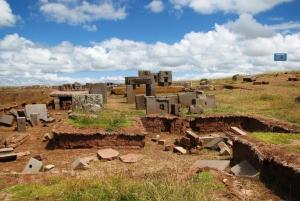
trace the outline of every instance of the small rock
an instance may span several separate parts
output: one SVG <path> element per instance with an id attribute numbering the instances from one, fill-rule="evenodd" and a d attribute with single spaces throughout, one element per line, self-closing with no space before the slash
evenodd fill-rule
<path id="1" fill-rule="evenodd" d="M 55 167 L 55 165 L 50 165 L 52 164 L 44 166 L 45 171 L 46 170 L 49 170 Z"/>

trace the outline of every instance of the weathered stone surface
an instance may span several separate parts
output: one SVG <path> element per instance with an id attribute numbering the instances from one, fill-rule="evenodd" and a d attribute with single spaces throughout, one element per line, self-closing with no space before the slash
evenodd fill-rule
<path id="1" fill-rule="evenodd" d="M 4 143 L 6 147 L 16 148 L 17 147 L 23 143 L 27 140 L 29 139 L 30 135 L 31 134 L 12 134 L 10 135 L 6 138 L 5 143 Z"/>
<path id="2" fill-rule="evenodd" d="M 125 163 L 135 163 L 139 161 L 144 158 L 144 155 L 134 154 L 128 154 L 126 155 L 120 156 L 120 160 Z"/>
<path id="3" fill-rule="evenodd" d="M 224 139 L 222 138 L 214 138 L 213 140 L 205 145 L 206 148 L 213 149 L 216 147 L 217 147 L 218 143 L 222 142 L 220 141 L 224 142 Z"/>
<path id="4" fill-rule="evenodd" d="M 179 142 L 180 146 L 182 146 L 188 148 L 190 147 L 191 143 L 190 142 L 190 138 L 186 137 L 182 137 Z"/>
<path id="5" fill-rule="evenodd" d="M 196 99 L 196 93 L 179 93 L 178 96 L 179 103 L 180 103 L 182 107 L 190 107 L 188 106 L 192 105 L 192 100 L 195 99 Z"/>
<path id="6" fill-rule="evenodd" d="M 231 127 L 231 131 L 238 135 L 247 135 L 247 133 L 236 127 Z"/>
<path id="7" fill-rule="evenodd" d="M 14 117 L 10 115 L 3 114 L 1 118 L 0 123 L 7 124 L 5 125 L 10 125 L 11 127 Z"/>
<path id="8" fill-rule="evenodd" d="M 26 118 L 24 117 L 17 117 L 17 128 L 18 132 L 22 132 L 26 131 Z"/>
<path id="9" fill-rule="evenodd" d="M 9 111 L 14 117 L 18 117 L 19 116 L 17 110 L 14 108 L 13 108 Z"/>
<path id="10" fill-rule="evenodd" d="M 119 155 L 119 152 L 112 149 L 101 149 L 103 150 L 99 150 L 97 153 L 97 155 L 99 159 L 108 160 L 112 160 L 116 159 Z"/>
<path id="11" fill-rule="evenodd" d="M 88 164 L 82 159 L 81 158 L 77 158 L 71 165 L 71 168 L 74 170 L 84 169 L 84 170 L 88 168 Z"/>
<path id="12" fill-rule="evenodd" d="M 230 166 L 230 160 L 199 160 L 195 162 L 191 167 L 191 169 L 200 168 L 210 167 L 215 168 L 221 171 L 223 171 Z"/>
<path id="13" fill-rule="evenodd" d="M 169 98 L 158 98 L 154 97 L 150 96 L 152 97 L 146 97 L 146 113 L 147 115 L 152 114 L 157 114 L 161 115 L 166 114 L 170 114 L 171 112 L 171 105 L 170 103 L 171 99 Z"/>
<path id="14" fill-rule="evenodd" d="M 139 110 L 144 110 L 146 108 L 145 101 L 145 95 L 136 95 L 135 98 L 136 109 Z"/>
<path id="15" fill-rule="evenodd" d="M 23 173 L 33 173 L 33 174 L 37 173 L 41 171 L 43 171 L 43 166 L 42 162 L 36 159 L 32 158 L 30 158 L 30 159 L 25 167 L 23 171 Z"/>
<path id="16" fill-rule="evenodd" d="M 212 141 L 215 137 L 209 136 L 205 136 L 203 137 L 199 137 L 199 141 L 200 140 L 204 141 L 204 144 L 206 144 Z"/>
<path id="17" fill-rule="evenodd" d="M 45 168 L 43 169 L 48 170 L 52 169 L 56 166 L 51 164 L 50 164 L 43 167 Z"/>
<path id="18" fill-rule="evenodd" d="M 246 160 L 245 160 L 240 163 L 232 167 L 231 170 L 232 173 L 237 176 L 248 176 L 253 177 L 259 174 L 259 172 Z"/>
<path id="19" fill-rule="evenodd" d="M 165 145 L 166 140 L 158 140 L 158 145 Z"/>
<path id="20" fill-rule="evenodd" d="M 220 155 L 230 155 L 231 153 L 230 149 L 227 147 L 225 147 L 220 150 Z"/>
<path id="21" fill-rule="evenodd" d="M 25 105 L 25 112 L 27 117 L 31 117 L 31 113 L 32 114 L 38 113 L 40 115 L 40 119 L 47 120 L 48 118 L 47 113 L 46 104 L 28 104 L 30 105 Z"/>
<path id="22" fill-rule="evenodd" d="M 17 159 L 17 155 L 18 154 L 14 153 L 14 149 L 12 148 L 1 148 L 0 151 L 0 162 L 2 162 L 13 161 Z"/>
<path id="23" fill-rule="evenodd" d="M 190 137 L 190 144 L 192 147 L 196 147 L 199 143 L 199 136 L 190 130 L 188 130 L 187 132 L 186 130 L 186 135 L 189 139 Z"/>
<path id="24" fill-rule="evenodd" d="M 174 145 L 165 145 L 165 149 L 163 150 L 168 151 L 172 151 L 174 149 Z"/>
<path id="25" fill-rule="evenodd" d="M 30 117 L 35 125 L 37 126 L 40 125 L 40 117 L 39 113 L 32 113 L 31 112 Z"/>
<path id="26" fill-rule="evenodd" d="M 187 152 L 184 148 L 180 147 L 174 147 L 173 152 L 182 154 L 186 154 Z"/>
<path id="27" fill-rule="evenodd" d="M 217 144 L 220 149 L 220 150 L 226 147 L 227 148 L 228 148 L 226 144 L 224 144 L 226 143 L 222 141 Z"/>
<path id="28" fill-rule="evenodd" d="M 90 110 L 87 112 L 92 112 L 92 107 L 93 107 L 97 106 L 101 108 L 103 104 L 103 99 L 102 94 L 83 94 L 85 95 L 79 94 L 73 94 L 72 97 L 72 110 Z M 95 107 L 94 110 L 96 109 Z"/>
<path id="29" fill-rule="evenodd" d="M 200 105 L 190 105 L 189 108 L 189 112 L 193 114 L 200 114 L 204 112 L 204 108 Z"/>

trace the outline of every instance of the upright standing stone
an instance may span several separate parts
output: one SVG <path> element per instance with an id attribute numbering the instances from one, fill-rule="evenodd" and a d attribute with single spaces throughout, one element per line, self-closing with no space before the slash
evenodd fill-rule
<path id="1" fill-rule="evenodd" d="M 18 132 L 22 132 L 26 131 L 26 118 L 24 117 L 17 117 L 17 128 Z"/>
<path id="2" fill-rule="evenodd" d="M 105 83 L 94 83 L 96 84 L 92 84 L 90 87 L 90 94 L 102 94 L 103 102 L 103 103 L 107 103 L 107 84 Z"/>
<path id="3" fill-rule="evenodd" d="M 146 108 L 145 103 L 145 96 L 143 95 L 136 95 L 135 97 L 136 109 L 139 110 L 144 110 Z"/>
<path id="4" fill-rule="evenodd" d="M 135 84 L 133 85 L 126 85 L 126 91 L 127 103 L 131 104 L 134 103 L 135 103 L 136 90 L 136 86 Z"/>
<path id="5" fill-rule="evenodd" d="M 54 97 L 54 106 L 55 110 L 60 110 L 60 101 L 59 97 Z"/>
<path id="6" fill-rule="evenodd" d="M 156 84 L 154 83 L 150 84 L 146 84 L 146 96 L 156 96 Z"/>
<path id="7" fill-rule="evenodd" d="M 40 125 L 40 115 L 37 113 L 32 113 L 31 112 L 30 117 L 35 125 L 37 126 Z"/>

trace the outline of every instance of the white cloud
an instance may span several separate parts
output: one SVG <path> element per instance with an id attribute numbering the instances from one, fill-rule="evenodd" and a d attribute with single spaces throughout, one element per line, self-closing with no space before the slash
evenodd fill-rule
<path id="1" fill-rule="evenodd" d="M 247 13 L 244 13 L 240 15 L 240 17 L 235 22 L 229 21 L 225 26 L 241 36 L 247 38 L 256 38 L 258 37 L 269 38 L 273 37 L 276 33 L 275 31 L 268 26 L 266 25 L 262 25 L 255 20 L 252 15 Z"/>
<path id="2" fill-rule="evenodd" d="M 15 15 L 13 15 L 12 11 L 9 4 L 4 0 L 0 0 L 0 28 L 2 27 L 9 26 L 13 26 L 20 17 Z"/>
<path id="3" fill-rule="evenodd" d="M 97 30 L 97 26 L 95 25 L 90 25 L 92 26 L 86 25 L 85 26 L 84 24 L 83 29 L 88 31 L 91 32 L 96 32 Z"/>
<path id="4" fill-rule="evenodd" d="M 152 12 L 157 13 L 162 12 L 164 8 L 163 2 L 159 0 L 154 0 L 151 2 L 146 6 L 145 7 L 146 9 L 150 9 Z"/>
<path id="5" fill-rule="evenodd" d="M 237 0 L 171 0 L 169 1 L 173 4 L 175 9 L 180 9 L 183 7 L 189 7 L 196 11 L 197 12 L 204 14 L 209 14 L 221 11 L 227 13 L 236 13 L 241 14 L 246 12 L 248 13 L 255 14 L 268 10 L 281 3 L 293 1 L 291 0 Z"/>
<path id="6" fill-rule="evenodd" d="M 46 16 L 48 20 L 52 20 L 61 23 L 68 23 L 72 25 L 76 25 L 99 20 L 103 19 L 108 20 L 117 20 L 124 19 L 127 15 L 125 7 L 120 7 L 116 8 L 112 3 L 105 2 L 100 4 L 91 4 L 85 1 L 80 4 L 76 1 L 71 1 L 63 0 L 65 1 L 60 0 L 55 3 L 51 3 L 47 2 L 43 3 L 40 7 L 40 11 Z"/>
<path id="7" fill-rule="evenodd" d="M 153 72 L 161 70 L 171 70 L 179 76 L 174 78 L 174 80 L 183 79 L 189 79 L 210 78 L 228 76 L 235 74 L 257 74 L 270 71 L 276 71 L 276 65 L 273 59 L 273 54 L 277 52 L 283 52 L 288 54 L 288 60 L 285 64 L 284 68 L 288 70 L 295 69 L 300 69 L 300 33 L 286 34 L 269 32 L 269 27 L 260 24 L 253 19 L 251 15 L 243 15 L 235 21 L 220 25 L 216 24 L 213 30 L 206 32 L 192 32 L 185 34 L 181 40 L 173 44 L 168 44 L 161 42 L 150 44 L 143 42 L 113 38 L 100 42 L 93 42 L 91 46 L 75 46 L 66 40 L 56 46 L 50 47 L 45 47 L 31 41 L 16 34 L 8 35 L 0 40 L 0 85 L 39 84 L 57 84 L 76 81 L 83 82 L 104 81 L 123 82 L 122 71 L 152 70 Z M 114 72 L 112 77 L 107 76 L 95 79 L 90 78 L 81 78 L 77 79 L 68 77 L 67 73 L 92 72 L 101 72 L 106 71 Z M 242 29 L 248 30 L 242 22 L 252 25 L 252 33 L 245 33 Z M 288 26 L 284 23 L 275 27 L 279 28 Z M 184 74 L 189 71 L 198 72 L 192 75 L 188 74 Z M 65 74 L 64 78 L 57 76 L 59 74 Z"/>

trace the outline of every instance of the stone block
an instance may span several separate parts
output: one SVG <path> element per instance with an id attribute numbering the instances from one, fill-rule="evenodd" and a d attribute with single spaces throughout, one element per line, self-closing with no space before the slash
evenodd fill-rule
<path id="1" fill-rule="evenodd" d="M 94 83 L 96 84 L 91 84 L 90 89 L 90 94 L 101 94 L 103 98 L 103 103 L 107 103 L 107 84 L 105 83 Z M 101 105 L 102 107 L 102 104 Z"/>
<path id="2" fill-rule="evenodd" d="M 136 109 L 138 110 L 142 110 L 146 109 L 145 98 L 145 96 L 143 95 L 136 95 L 135 98 Z"/>
<path id="3" fill-rule="evenodd" d="M 190 169 L 201 168 L 210 167 L 215 168 L 221 171 L 223 171 L 230 166 L 230 160 L 199 160 L 197 161 L 192 165 Z"/>
<path id="4" fill-rule="evenodd" d="M 174 145 L 165 145 L 165 149 L 163 150 L 168 151 L 172 151 L 174 149 Z"/>
<path id="5" fill-rule="evenodd" d="M 225 143 L 225 142 L 222 141 L 217 144 L 220 149 L 220 150 L 224 148 L 224 147 L 228 147 L 227 146 Z"/>
<path id="6" fill-rule="evenodd" d="M 84 169 L 82 170 L 88 169 L 88 165 L 83 159 L 79 158 L 78 158 L 71 164 L 71 168 L 74 170 L 75 170 Z"/>
<path id="7" fill-rule="evenodd" d="M 230 155 L 231 153 L 230 149 L 227 147 L 223 147 L 220 151 L 220 155 Z"/>
<path id="8" fill-rule="evenodd" d="M 190 145 L 193 147 L 197 147 L 195 146 L 199 145 L 199 136 L 193 132 L 189 130 L 187 132 L 186 130 L 186 135 L 190 140 Z"/>
<path id="9" fill-rule="evenodd" d="M 180 147 L 181 146 L 188 148 L 191 146 L 190 142 L 190 138 L 186 137 L 182 137 L 180 140 L 179 145 L 180 143 Z"/>
<path id="10" fill-rule="evenodd" d="M 103 150 L 99 150 L 97 153 L 97 155 L 99 159 L 108 160 L 112 160 L 116 159 L 119 155 L 119 152 L 112 149 L 101 149 Z"/>
<path id="11" fill-rule="evenodd" d="M 144 155 L 134 154 L 128 154 L 126 155 L 120 156 L 120 160 L 125 163 L 135 163 L 139 161 L 144 158 Z"/>
<path id="12" fill-rule="evenodd" d="M 0 123 L 7 124 L 5 125 L 10 125 L 11 126 L 13 122 L 14 117 L 10 115 L 3 114 L 1 118 Z"/>
<path id="13" fill-rule="evenodd" d="M 154 83 L 152 84 L 146 84 L 146 96 L 156 96 L 156 84 Z"/>
<path id="14" fill-rule="evenodd" d="M 173 104 L 178 104 L 179 103 L 178 99 L 178 95 L 169 95 L 167 96 L 166 97 L 166 98 L 170 98 L 171 99 L 170 103 Z"/>
<path id="15" fill-rule="evenodd" d="M 206 144 L 205 143 L 205 148 L 211 149 L 215 149 L 220 142 L 224 142 L 224 139 L 222 138 L 214 138 L 212 141 Z"/>
<path id="16" fill-rule="evenodd" d="M 180 147 L 174 147 L 173 152 L 182 154 L 186 154 L 187 152 L 184 148 Z"/>
<path id="17" fill-rule="evenodd" d="M 231 127 L 231 131 L 238 135 L 243 135 L 243 136 L 247 135 L 247 133 L 236 127 Z"/>
<path id="18" fill-rule="evenodd" d="M 15 118 L 16 117 L 20 116 L 18 115 L 18 111 L 14 108 L 13 108 L 9 111 L 11 115 L 12 114 Z"/>
<path id="19" fill-rule="evenodd" d="M 55 97 L 53 98 L 54 104 L 54 109 L 56 110 L 60 110 L 60 101 L 59 97 Z"/>
<path id="20" fill-rule="evenodd" d="M 127 103 L 131 104 L 135 103 L 136 89 L 136 85 L 126 85 L 126 95 Z"/>
<path id="21" fill-rule="evenodd" d="M 17 117 L 17 128 L 18 132 L 22 132 L 26 131 L 26 118 L 24 117 Z"/>
<path id="22" fill-rule="evenodd" d="M 200 114 L 204 112 L 204 110 L 202 106 L 200 105 L 190 105 L 189 108 L 189 112 L 193 114 Z"/>
<path id="23" fill-rule="evenodd" d="M 209 136 L 205 136 L 203 137 L 199 137 L 199 141 L 200 140 L 204 141 L 204 144 L 206 144 L 212 141 L 215 137 Z"/>
<path id="24" fill-rule="evenodd" d="M 240 163 L 236 165 L 231 168 L 231 173 L 235 175 L 236 176 L 248 176 L 253 177 L 259 174 L 259 172 L 247 161 L 245 160 Z"/>
<path id="25" fill-rule="evenodd" d="M 39 172 L 43 171 L 43 166 L 42 162 L 34 158 L 30 158 L 30 159 L 25 167 L 23 171 L 23 173 L 31 173 L 35 174 Z"/>
<path id="26" fill-rule="evenodd" d="M 13 161 L 17 159 L 17 155 L 18 154 L 14 153 L 14 149 L 12 148 L 1 148 L 0 151 L 0 162 L 4 162 Z"/>
<path id="27" fill-rule="evenodd" d="M 170 98 L 162 98 L 150 97 L 146 97 L 146 113 L 147 115 L 152 114 L 160 114 L 158 115 L 166 114 L 170 114 L 171 110 Z"/>
<path id="28" fill-rule="evenodd" d="M 31 114 L 38 113 L 40 115 L 40 119 L 47 120 L 48 118 L 47 113 L 46 104 L 32 104 L 28 105 L 25 105 L 25 109 L 26 117 L 29 117 L 30 119 Z"/>
<path id="29" fill-rule="evenodd" d="M 39 113 L 32 113 L 31 112 L 30 117 L 35 125 L 37 126 L 40 125 L 40 117 Z"/>
<path id="30" fill-rule="evenodd" d="M 181 104 L 171 104 L 171 114 L 173 114 L 177 116 L 181 116 Z"/>
<path id="31" fill-rule="evenodd" d="M 103 103 L 103 99 L 102 94 L 72 94 L 72 110 L 80 110 L 84 109 L 85 110 L 90 110 L 88 111 L 89 113 L 92 109 L 93 104 L 94 105 L 98 105 L 98 106 L 102 107 Z"/>
<path id="32" fill-rule="evenodd" d="M 54 168 L 55 166 L 56 165 L 49 164 L 48 166 L 47 164 L 44 168 L 45 170 L 49 170 Z"/>
<path id="33" fill-rule="evenodd" d="M 196 99 L 196 93 L 179 93 L 178 96 L 178 103 L 180 103 L 182 107 L 190 107 L 188 106 L 192 105 L 192 100 L 195 99 Z"/>
<path id="34" fill-rule="evenodd" d="M 158 145 L 165 145 L 166 140 L 158 140 Z"/>

